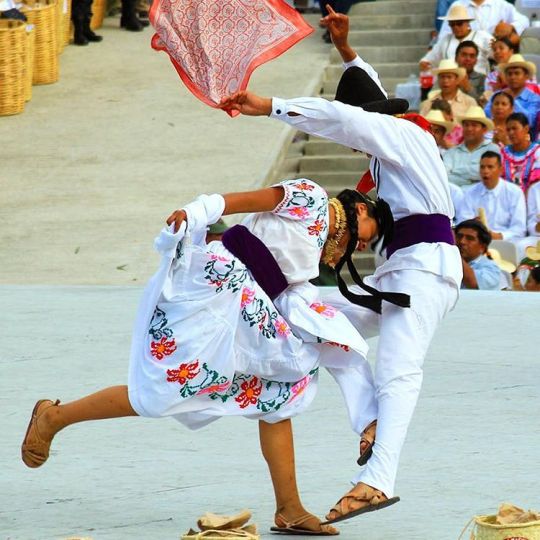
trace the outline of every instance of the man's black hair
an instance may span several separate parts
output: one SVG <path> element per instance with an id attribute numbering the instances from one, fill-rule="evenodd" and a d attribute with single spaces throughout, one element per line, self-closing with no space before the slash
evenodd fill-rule
<path id="1" fill-rule="evenodd" d="M 499 165 L 503 164 L 502 163 L 501 157 L 499 153 L 491 150 L 489 150 L 484 152 L 481 156 L 480 161 L 485 158 L 493 158 L 497 159 Z"/>
<path id="2" fill-rule="evenodd" d="M 474 42 L 470 40 L 466 40 L 468 41 L 462 41 L 458 46 L 456 49 L 455 56 L 456 60 L 460 51 L 464 48 L 471 48 L 475 49 L 477 56 L 479 55 L 479 49 L 478 45 Z"/>
<path id="3" fill-rule="evenodd" d="M 475 230 L 477 233 L 479 241 L 487 248 L 491 242 L 491 235 L 488 229 L 479 221 L 475 219 L 470 219 L 462 222 L 458 224 L 455 228 L 455 232 L 458 233 L 460 229 L 467 228 Z"/>

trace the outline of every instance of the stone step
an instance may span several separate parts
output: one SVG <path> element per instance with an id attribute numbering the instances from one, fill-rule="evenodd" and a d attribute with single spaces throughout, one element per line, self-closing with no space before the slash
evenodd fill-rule
<path id="1" fill-rule="evenodd" d="M 360 174 L 369 167 L 369 160 L 362 154 L 352 152 L 348 155 L 305 156 L 300 160 L 299 167 L 300 174 L 308 174 L 328 171 L 351 172 Z"/>
<path id="2" fill-rule="evenodd" d="M 379 1 L 366 3 L 358 3 L 352 6 L 349 12 L 349 16 L 362 16 L 394 14 L 430 14 L 434 18 L 436 1 L 432 0 L 416 0 L 405 2 L 402 0 L 389 0 L 382 2 Z"/>
<path id="3" fill-rule="evenodd" d="M 382 47 L 380 46 L 366 46 L 358 49 L 358 52 L 366 62 L 371 64 L 386 63 L 417 63 L 427 50 L 427 43 L 424 45 L 414 45 L 398 46 L 390 45 Z M 333 48 L 330 53 L 330 63 L 341 63 L 341 58 L 337 50 Z M 390 37 L 387 41 L 391 42 Z"/>
<path id="4" fill-rule="evenodd" d="M 426 48 L 430 40 L 430 29 L 414 29 L 405 29 L 393 30 L 390 32 L 386 32 L 378 30 L 359 30 L 349 32 L 349 44 L 354 48 L 365 46 L 408 46 L 413 45 L 422 46 Z"/>
<path id="5" fill-rule="evenodd" d="M 382 77 L 381 80 L 384 89 L 388 92 L 394 92 L 397 84 L 404 82 L 406 79 L 406 77 L 391 78 L 389 77 Z M 322 83 L 322 94 L 335 95 L 339 80 L 330 80 Z"/>
<path id="6" fill-rule="evenodd" d="M 350 156 L 354 152 L 349 148 L 339 144 L 317 139 L 311 139 L 304 145 L 304 152 L 305 156 L 315 156 L 317 155 L 322 156 L 333 155 L 331 156 L 341 155 Z"/>
<path id="7" fill-rule="evenodd" d="M 352 16 L 349 19 L 349 26 L 351 31 L 359 30 L 394 29 L 398 28 L 405 29 L 420 28 L 433 30 L 434 24 L 434 15 L 435 9 L 430 13 L 421 13 L 417 14 L 409 13 L 405 14 L 399 13 L 370 15 Z"/>
<path id="8" fill-rule="evenodd" d="M 418 74 L 419 70 L 418 62 L 408 62 L 406 63 L 385 63 L 375 64 L 372 66 L 379 75 L 380 77 L 401 78 L 406 79 L 411 73 Z M 325 80 L 339 80 L 343 72 L 342 62 L 341 63 L 328 65 L 325 70 Z"/>

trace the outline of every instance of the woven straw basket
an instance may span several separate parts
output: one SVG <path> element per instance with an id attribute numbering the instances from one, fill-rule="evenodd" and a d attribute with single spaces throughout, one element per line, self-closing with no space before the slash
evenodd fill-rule
<path id="1" fill-rule="evenodd" d="M 24 110 L 25 98 L 25 70 L 27 37 L 26 34 L 26 25 L 23 21 L 7 20 L 0 20 L 0 115 L 11 115 L 20 113 Z"/>
<path id="2" fill-rule="evenodd" d="M 26 37 L 27 41 L 26 46 L 25 77 L 25 101 L 30 101 L 32 97 L 32 89 L 33 71 L 35 48 L 35 28 L 31 25 L 26 25 Z"/>
<path id="3" fill-rule="evenodd" d="M 540 540 L 540 521 L 534 521 L 526 523 L 520 523 L 508 525 L 495 524 L 496 515 L 489 515 L 487 516 L 476 516 L 474 519 L 474 527 L 471 536 L 471 540 Z"/>
<path id="4" fill-rule="evenodd" d="M 107 4 L 107 0 L 93 0 L 92 5 L 92 16 L 90 26 L 92 30 L 96 30 L 102 26 L 105 15 Z"/>
<path id="5" fill-rule="evenodd" d="M 62 20 L 63 28 L 63 35 L 64 45 L 68 45 L 70 43 L 72 30 L 71 27 L 71 18 L 72 4 L 72 0 L 63 0 L 64 11 L 63 12 L 63 22 Z"/>
<path id="6" fill-rule="evenodd" d="M 57 32 L 58 14 L 55 0 L 25 0 L 25 6 L 23 10 L 28 19 L 28 23 L 35 25 L 35 47 L 33 73 L 33 84 L 48 84 L 56 82 L 59 77 L 58 48 L 58 39 Z"/>

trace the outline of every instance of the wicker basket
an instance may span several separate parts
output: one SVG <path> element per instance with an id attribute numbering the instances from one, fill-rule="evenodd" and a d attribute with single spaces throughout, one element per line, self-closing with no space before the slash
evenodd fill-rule
<path id="1" fill-rule="evenodd" d="M 58 46 L 57 26 L 58 18 L 58 14 L 55 0 L 41 0 L 38 2 L 34 0 L 25 0 L 25 6 L 23 10 L 28 19 L 28 23 L 35 25 L 35 45 L 33 79 L 33 84 L 48 84 L 56 82 L 59 77 Z"/>
<path id="2" fill-rule="evenodd" d="M 105 15 L 107 4 L 107 0 L 93 0 L 92 5 L 92 16 L 90 24 L 90 28 L 94 31 L 102 26 Z"/>
<path id="3" fill-rule="evenodd" d="M 25 98 L 24 71 L 25 67 L 27 38 L 26 33 L 26 25 L 23 21 L 7 20 L 1 19 L 0 25 L 0 115 L 11 115 L 20 113 L 24 110 Z"/>
<path id="4" fill-rule="evenodd" d="M 63 0 L 64 9 L 63 16 L 63 33 L 64 45 L 68 45 L 70 43 L 71 39 L 72 30 L 71 25 L 71 20 L 72 0 Z"/>
<path id="5" fill-rule="evenodd" d="M 26 37 L 27 41 L 26 46 L 25 75 L 25 101 L 31 100 L 32 96 L 32 90 L 33 72 L 35 49 L 35 27 L 32 25 L 26 25 Z"/>
<path id="6" fill-rule="evenodd" d="M 469 537 L 474 540 L 540 540 L 540 521 L 533 521 L 525 523 L 519 523 L 508 525 L 496 524 L 497 515 L 487 515 L 485 516 L 478 516 L 474 517 L 474 522 L 473 531 Z M 468 527 L 461 533 L 460 538 Z"/>

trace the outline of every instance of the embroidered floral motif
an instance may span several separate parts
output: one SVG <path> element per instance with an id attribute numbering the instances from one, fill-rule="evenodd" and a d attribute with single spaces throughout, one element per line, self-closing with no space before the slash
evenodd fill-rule
<path id="1" fill-rule="evenodd" d="M 252 302 L 254 298 L 255 294 L 255 290 L 247 287 L 244 287 L 242 291 L 241 302 L 241 307 L 244 308 L 244 307 Z"/>
<path id="2" fill-rule="evenodd" d="M 206 273 L 205 278 L 210 284 L 216 286 L 216 294 L 225 289 L 233 292 L 237 292 L 241 288 L 241 284 L 247 279 L 248 275 L 246 269 L 239 266 L 239 261 L 235 260 L 230 261 L 222 257 L 211 255 L 209 260 L 204 269 Z"/>
<path id="3" fill-rule="evenodd" d="M 242 307 L 241 314 L 244 321 L 248 322 L 250 327 L 257 325 L 259 330 L 263 336 L 269 339 L 276 337 L 276 330 L 275 323 L 279 314 L 260 298 L 254 297 L 252 301 Z"/>
<path id="4" fill-rule="evenodd" d="M 152 318 L 150 324 L 149 333 L 153 338 L 155 340 L 161 340 L 164 336 L 170 338 L 173 334 L 172 329 L 167 328 L 168 320 L 167 320 L 165 312 L 157 307 L 156 307 Z"/>
<path id="5" fill-rule="evenodd" d="M 202 389 L 196 392 L 196 395 L 202 395 L 206 394 L 217 393 L 226 391 L 229 387 L 231 383 L 227 381 L 227 382 L 219 384 L 212 385 Z"/>
<path id="6" fill-rule="evenodd" d="M 289 209 L 288 212 L 290 215 L 298 218 L 303 220 L 310 216 L 308 209 L 304 207 L 295 207 Z"/>
<path id="7" fill-rule="evenodd" d="M 315 186 L 314 185 L 304 181 L 301 181 L 300 183 L 294 184 L 297 189 L 308 191 L 312 191 L 313 190 Z"/>
<path id="8" fill-rule="evenodd" d="M 314 236 L 319 236 L 324 229 L 324 222 L 318 219 L 315 221 L 313 225 L 308 226 L 308 231 L 310 235 Z"/>
<path id="9" fill-rule="evenodd" d="M 314 368 L 303 378 L 296 382 L 284 382 L 269 380 L 244 374 L 236 374 L 226 393 L 216 392 L 209 395 L 210 399 L 220 400 L 224 403 L 231 398 L 234 398 L 241 408 L 245 409 L 250 408 L 254 408 L 264 413 L 275 411 L 279 410 L 283 405 L 294 400 L 303 393 L 313 378 L 317 373 L 319 368 Z"/>
<path id="10" fill-rule="evenodd" d="M 332 306 L 316 302 L 317 303 L 312 303 L 310 306 L 311 309 L 324 316 L 327 318 L 334 318 L 338 311 Z"/>
<path id="11" fill-rule="evenodd" d="M 230 262 L 230 259 L 229 259 L 225 257 L 216 255 L 217 254 L 211 254 L 210 256 L 211 260 L 215 261 L 224 262 Z"/>
<path id="12" fill-rule="evenodd" d="M 274 323 L 274 326 L 277 332 L 280 336 L 287 337 L 289 336 L 291 332 L 290 328 L 285 320 L 280 316 L 278 316 Z"/>
<path id="13" fill-rule="evenodd" d="M 168 341 L 166 337 L 162 337 L 159 342 L 151 342 L 151 353 L 156 359 L 161 360 L 166 356 L 168 356 L 175 352 L 177 348 L 174 338 Z"/>
<path id="14" fill-rule="evenodd" d="M 179 365 L 178 369 L 167 369 L 167 382 L 177 382 L 178 384 L 185 385 L 187 381 L 193 379 L 199 374 L 200 370 L 199 365 L 199 361 L 197 360 L 192 363 L 183 363 Z"/>
<path id="15" fill-rule="evenodd" d="M 256 405 L 262 390 L 262 384 L 256 376 L 254 376 L 248 381 L 242 382 L 241 387 L 242 391 L 239 395 L 235 397 L 235 401 L 239 403 L 240 408 L 246 408 L 249 404 Z"/>

